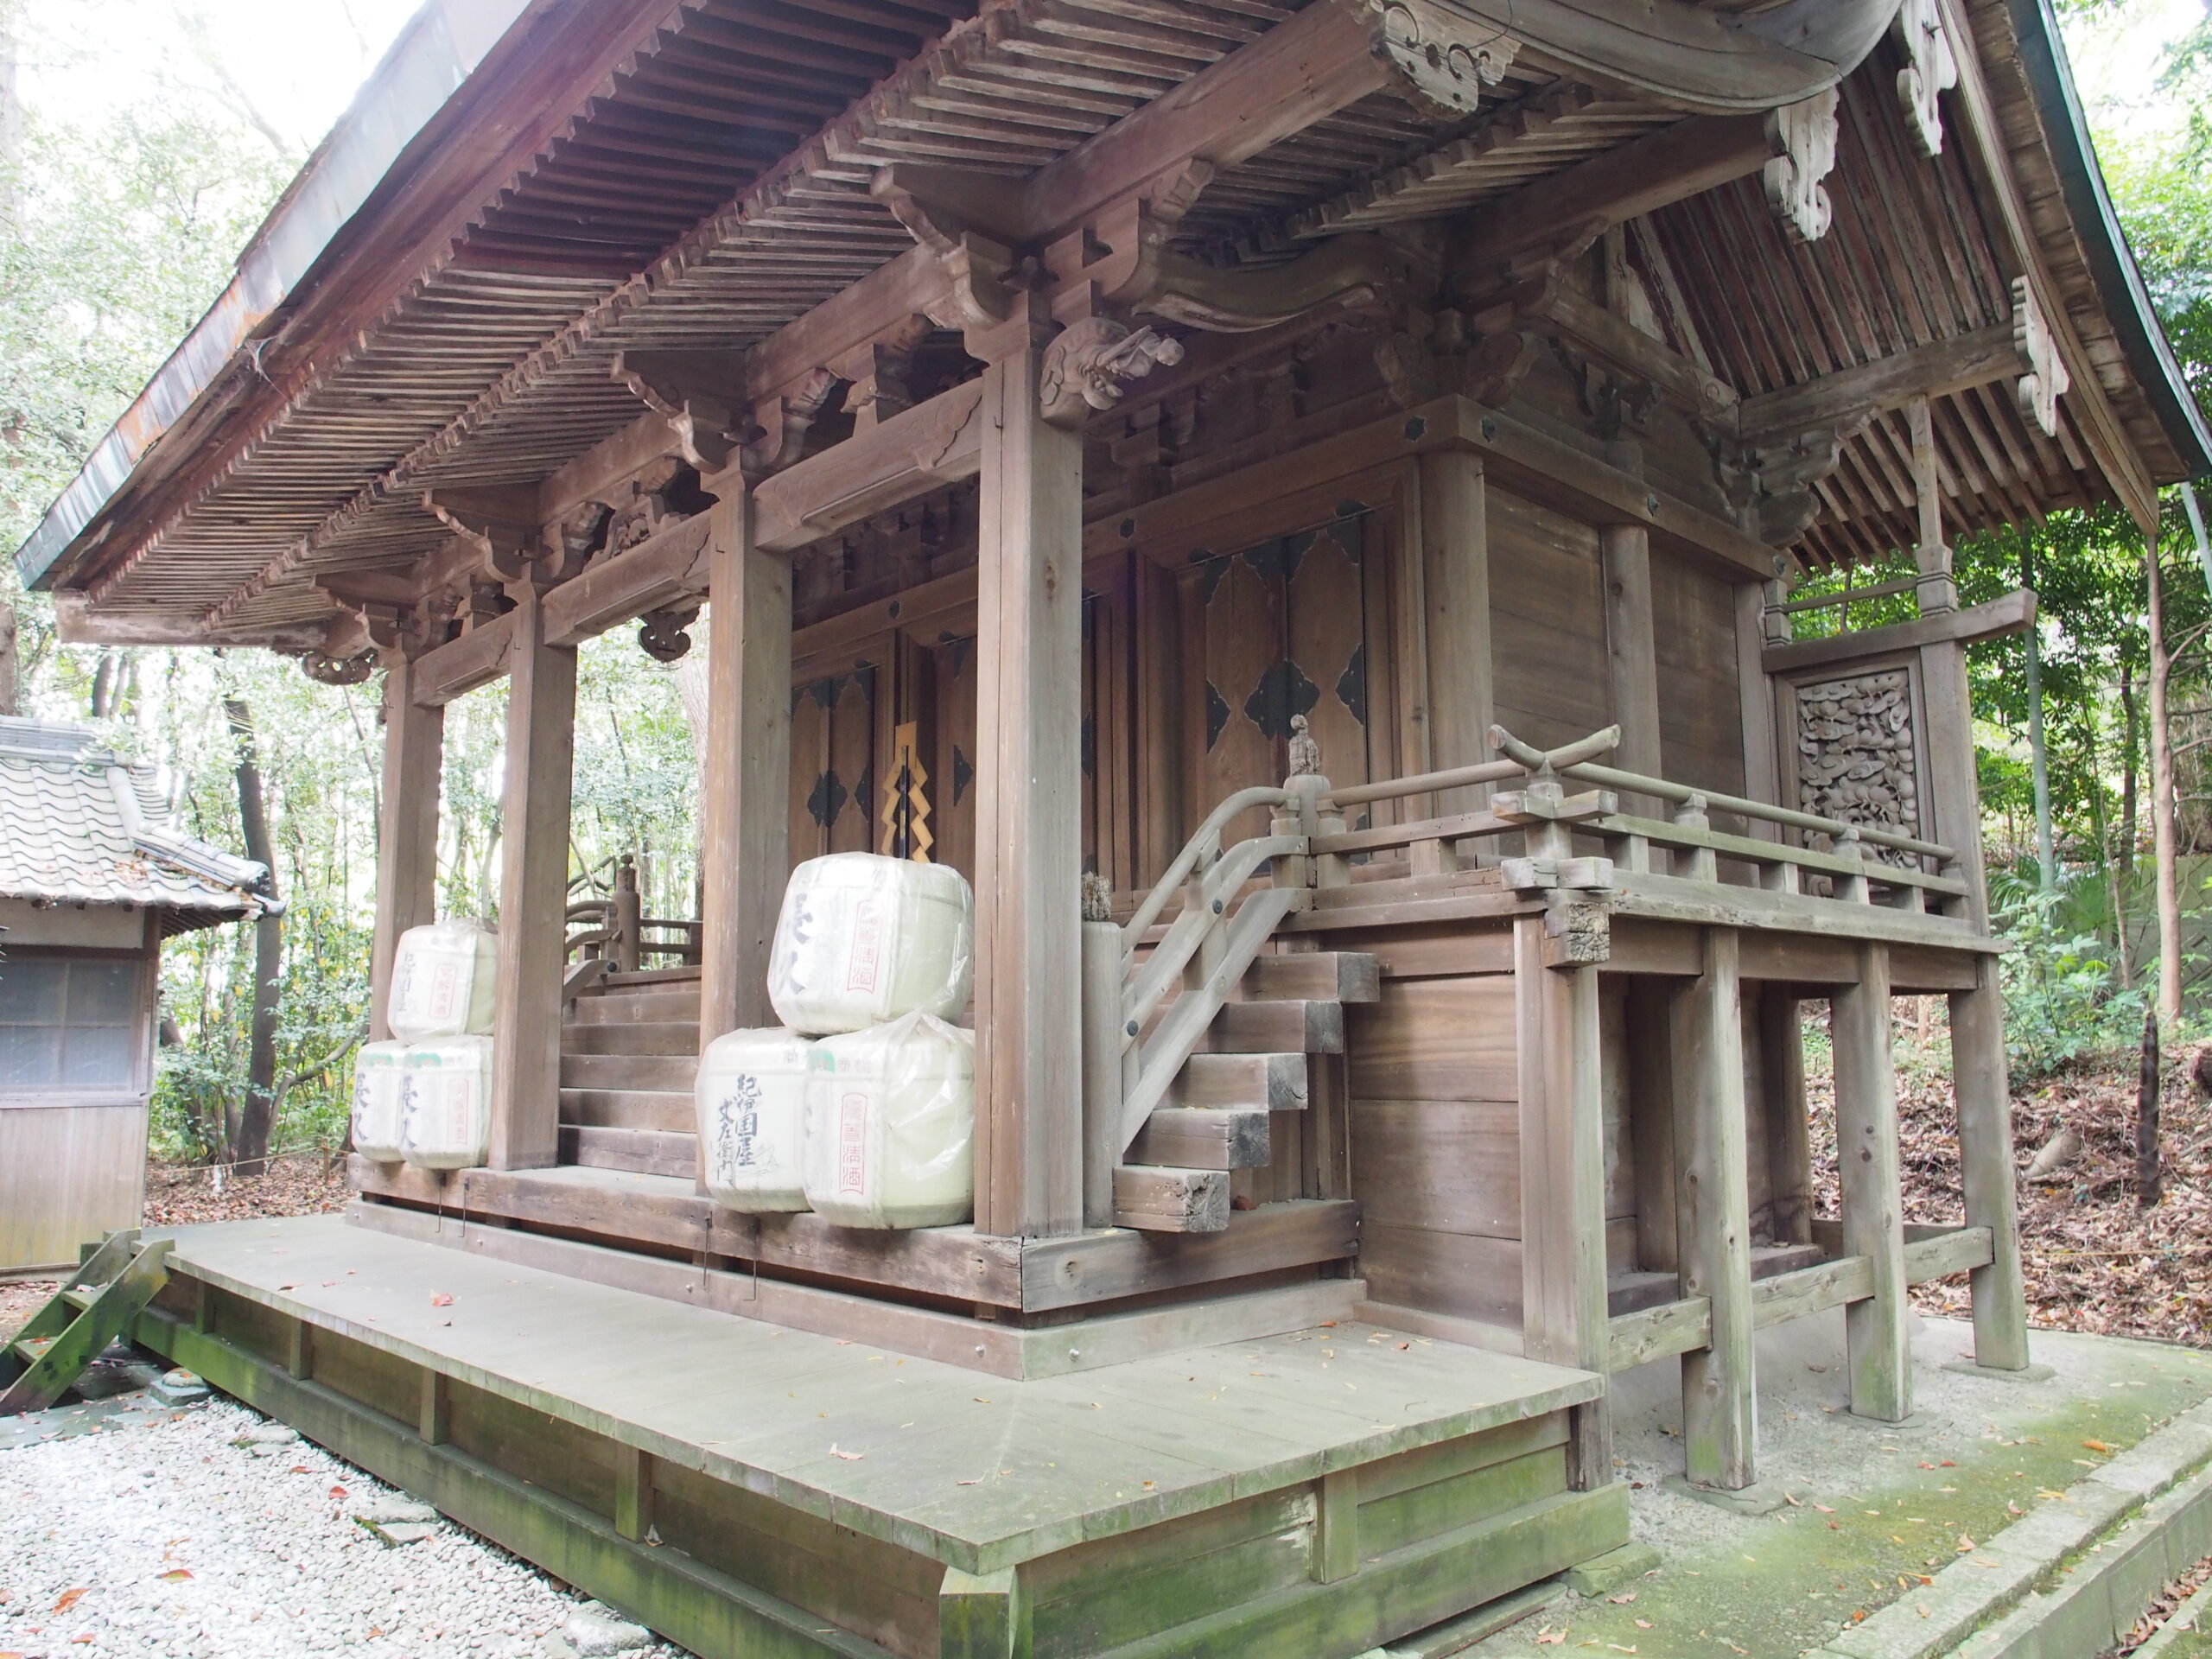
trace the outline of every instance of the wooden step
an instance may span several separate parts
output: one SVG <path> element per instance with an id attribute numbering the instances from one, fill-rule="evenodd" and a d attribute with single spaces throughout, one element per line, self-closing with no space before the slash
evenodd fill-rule
<path id="1" fill-rule="evenodd" d="M 695 1082 L 699 1064 L 696 1053 L 685 1052 L 671 1055 L 629 1053 L 563 1053 L 560 1064 L 560 1083 L 565 1088 L 690 1091 Z"/>
<path id="2" fill-rule="evenodd" d="M 60 1299 L 71 1306 L 81 1311 L 89 1307 L 105 1287 L 95 1285 L 86 1285 L 67 1288 L 60 1293 Z"/>
<path id="3" fill-rule="evenodd" d="M 697 1141 L 696 1134 L 640 1129 L 594 1128 L 563 1125 L 560 1130 L 561 1162 L 582 1166 L 696 1179 L 697 1173 Z"/>
<path id="4" fill-rule="evenodd" d="M 1265 1110 L 1210 1109 L 1165 1108 L 1154 1109 L 1125 1154 L 1129 1165 L 1179 1166 L 1211 1172 L 1265 1167 L 1271 1160 L 1270 1118 Z"/>
<path id="5" fill-rule="evenodd" d="M 1372 1003 L 1380 1001 L 1380 963 L 1374 955 L 1352 952 L 1275 952 L 1257 957 L 1240 985 L 1240 996 L 1245 1000 L 1323 1000 L 1350 1003 Z"/>
<path id="6" fill-rule="evenodd" d="M 571 1022 L 593 1024 L 697 1021 L 699 1012 L 699 992 L 695 986 L 686 988 L 611 993 L 578 996 L 569 1006 Z"/>
<path id="7" fill-rule="evenodd" d="M 1308 1065 L 1305 1052 L 1249 1053 L 1198 1053 L 1192 1055 L 1169 1088 L 1162 1105 L 1172 1108 L 1225 1108 L 1273 1111 L 1305 1109 L 1308 1100 Z"/>
<path id="8" fill-rule="evenodd" d="M 562 1088 L 559 1098 L 559 1122 L 565 1126 L 696 1133 L 696 1118 L 693 1096 L 687 1092 L 575 1088 Z"/>
<path id="9" fill-rule="evenodd" d="M 1115 1224 L 1133 1230 L 1180 1233 L 1219 1232 L 1227 1230 L 1230 1208 L 1230 1177 L 1225 1171 L 1130 1165 L 1117 1166 L 1114 1177 Z"/>
<path id="10" fill-rule="evenodd" d="M 29 1365 L 42 1358 L 59 1339 L 59 1336 L 18 1340 L 12 1344 L 13 1351 L 24 1364 Z"/>
<path id="11" fill-rule="evenodd" d="M 1203 1052 L 1249 1053 L 1294 1051 L 1308 1053 L 1338 1053 L 1344 1051 L 1343 1004 L 1333 1001 L 1271 1001 L 1224 1003 L 1198 1046 Z"/>
<path id="12" fill-rule="evenodd" d="M 562 1048 L 564 1054 L 697 1056 L 699 1026 L 696 1021 L 663 1020 L 622 1024 L 605 1022 L 570 1022 L 563 1027 Z"/>

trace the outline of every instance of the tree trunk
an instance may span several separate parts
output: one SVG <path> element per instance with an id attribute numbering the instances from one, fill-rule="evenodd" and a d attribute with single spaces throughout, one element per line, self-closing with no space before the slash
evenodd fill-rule
<path id="1" fill-rule="evenodd" d="M 2132 664 L 2123 661 L 2120 666 L 2120 695 L 2124 715 L 2125 737 L 2120 857 L 2120 869 L 2124 875 L 2133 874 L 2135 853 L 2139 839 L 2139 817 L 2140 723 Z"/>
<path id="2" fill-rule="evenodd" d="M 2148 631 L 2151 658 L 2149 715 L 2159 966 L 2158 1009 L 2158 1019 L 2170 1025 L 2180 1019 L 2182 992 L 2182 944 L 2177 864 L 2174 755 L 2168 715 L 2169 686 L 2171 664 L 2164 632 L 2164 600 L 2156 533 L 2146 538 L 2145 560 L 2148 595 Z"/>
<path id="3" fill-rule="evenodd" d="M 255 923 L 255 958 L 248 1057 L 248 1085 L 245 1100 L 231 1129 L 229 1155 L 240 1176 L 263 1173 L 273 1126 L 276 1099 L 276 1041 L 282 966 L 282 923 L 278 916 L 264 913 Z M 242 698 L 225 699 L 225 711 L 238 747 L 236 774 L 246 855 L 265 866 L 270 873 L 266 893 L 275 897 L 275 859 L 268 829 L 263 783 L 257 765 L 255 736 L 249 707 Z"/>
<path id="4" fill-rule="evenodd" d="M 2159 1141 L 2160 1039 L 2158 1018 L 2146 1010 L 2143 1033 L 2136 1117 L 2137 1185 L 2140 1208 L 2156 1207 L 2162 1197 L 2162 1179 Z"/>
<path id="5" fill-rule="evenodd" d="M 2032 626 L 2024 633 L 2027 718 L 2035 817 L 2039 889 L 2046 893 L 2056 889 L 2057 878 L 2050 785 L 2048 756 L 2044 720 L 2039 629 Z M 2024 543 L 2022 556 L 2022 585 L 2033 588 L 2032 555 Z"/>
<path id="6" fill-rule="evenodd" d="M 107 718 L 112 711 L 120 666 L 118 652 L 111 649 L 103 652 L 99 660 L 91 690 L 91 715 L 96 720 Z"/>
<path id="7" fill-rule="evenodd" d="M 17 634 L 17 612 L 14 595 L 0 598 L 0 715 L 16 716 L 19 713 Z"/>

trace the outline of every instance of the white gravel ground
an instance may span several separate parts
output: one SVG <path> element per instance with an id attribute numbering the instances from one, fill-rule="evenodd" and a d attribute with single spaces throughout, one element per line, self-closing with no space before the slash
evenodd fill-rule
<path id="1" fill-rule="evenodd" d="M 254 1451 L 233 1443 L 267 1423 L 256 1413 L 220 1400 L 166 1422 L 0 1451 L 0 1659 L 105 1659 L 111 1656 L 160 1656 L 160 1659 L 249 1659 L 349 1649 L 412 1659 L 496 1659 L 540 1653 L 543 1637 L 560 1625 L 582 1599 L 518 1559 L 445 1521 L 423 1542 L 389 1548 L 353 1517 L 394 1490 L 302 1440 Z M 681 1659 L 682 1649 L 661 1643 L 639 1651 L 658 1659 Z"/>

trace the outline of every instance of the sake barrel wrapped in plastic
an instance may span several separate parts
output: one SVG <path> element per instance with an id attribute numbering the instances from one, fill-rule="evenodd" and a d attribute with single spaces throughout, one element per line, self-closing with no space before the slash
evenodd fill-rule
<path id="1" fill-rule="evenodd" d="M 363 1044 L 355 1055 L 352 1116 L 352 1140 L 355 1152 L 372 1161 L 389 1164 L 401 1162 L 404 1090 L 404 1065 L 408 1045 L 389 1040 Z"/>
<path id="2" fill-rule="evenodd" d="M 469 1035 L 446 1038 L 408 1046 L 404 1067 L 405 1084 L 401 1153 L 407 1164 L 434 1170 L 480 1166 L 488 1152 L 493 1043 L 492 1038 Z"/>
<path id="3" fill-rule="evenodd" d="M 953 1224 L 968 1219 L 973 1211 L 974 1047 L 972 1033 L 917 1012 L 893 1023 L 827 1038 L 813 1046 L 806 1096 L 804 1188 L 810 1206 L 831 1223 L 854 1227 L 900 1229 Z"/>
<path id="4" fill-rule="evenodd" d="M 450 919 L 406 930 L 398 941 L 393 966 L 388 1020 L 395 1036 L 411 1042 L 446 1037 L 491 1033 L 493 1025 L 497 974 L 497 935 L 483 923 L 468 919 Z"/>
<path id="5" fill-rule="evenodd" d="M 756 1213 L 804 1211 L 808 1206 L 802 1172 L 805 1096 L 811 1043 L 781 1027 L 732 1031 L 712 1041 L 701 1058 L 695 1086 L 699 1139 L 709 1191 L 715 1202 L 732 1210 Z"/>
<path id="6" fill-rule="evenodd" d="M 973 896 L 966 879 L 951 868 L 855 852 L 803 861 L 790 877 L 772 951 L 768 989 L 778 1019 L 795 1031 L 815 1036 L 855 1031 L 918 1011 L 944 1020 L 957 1016 L 968 1004 L 972 970 Z"/>

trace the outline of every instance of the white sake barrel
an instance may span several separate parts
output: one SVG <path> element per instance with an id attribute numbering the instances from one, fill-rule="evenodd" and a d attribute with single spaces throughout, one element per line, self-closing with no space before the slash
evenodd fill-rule
<path id="1" fill-rule="evenodd" d="M 838 854 L 806 861 L 790 877 L 772 948 L 768 990 L 777 1016 L 787 1027 L 813 1036 L 849 1032 L 919 1012 L 943 1019 L 957 1017 L 967 1006 L 972 974 L 974 897 L 965 878 L 950 868 L 866 854 Z"/>
<path id="2" fill-rule="evenodd" d="M 352 1139 L 354 1151 L 372 1161 L 391 1165 L 401 1161 L 404 1084 L 404 1066 L 408 1044 L 389 1040 L 363 1044 L 355 1055 L 352 1117 Z"/>
<path id="3" fill-rule="evenodd" d="M 404 1064 L 405 1092 L 401 1153 L 407 1164 L 429 1169 L 467 1168 L 483 1165 L 488 1150 L 493 1043 L 492 1038 L 471 1035 L 446 1038 L 408 1046 Z"/>
<path id="4" fill-rule="evenodd" d="M 804 1211 L 808 1206 L 802 1172 L 806 1087 L 811 1043 L 789 1030 L 779 1028 L 735 1030 L 713 1040 L 701 1058 L 695 1089 L 701 1155 L 709 1192 L 716 1203 L 732 1210 L 756 1213 Z"/>
<path id="5" fill-rule="evenodd" d="M 830 1222 L 853 1227 L 902 1229 L 953 1224 L 969 1219 L 973 1210 L 974 1052 L 973 1034 L 918 1012 L 891 1024 L 825 1039 L 813 1046 L 806 1097 L 804 1190 L 810 1206 Z"/>
<path id="6" fill-rule="evenodd" d="M 464 1034 L 489 1034 L 493 1029 L 497 982 L 497 935 L 483 923 L 468 919 L 450 919 L 407 930 L 401 937 L 395 953 L 388 1017 L 394 1036 L 411 1042 Z"/>

